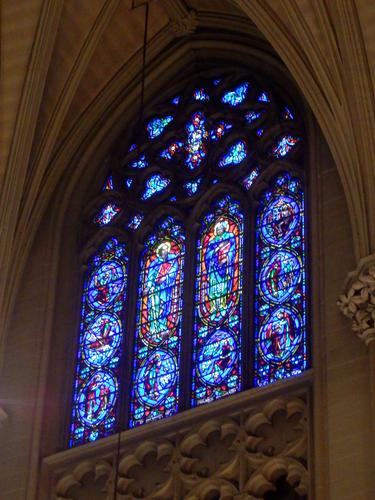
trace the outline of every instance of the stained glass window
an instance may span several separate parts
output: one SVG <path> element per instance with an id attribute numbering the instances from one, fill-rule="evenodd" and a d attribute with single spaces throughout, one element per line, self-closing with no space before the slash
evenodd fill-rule
<path id="1" fill-rule="evenodd" d="M 125 244 L 112 237 L 96 254 L 89 263 L 85 278 L 82 304 L 81 321 L 74 390 L 72 416 L 70 432 L 70 446 L 89 442 L 113 433 L 116 427 L 119 408 L 119 389 L 121 366 L 123 351 L 124 317 L 126 310 L 127 266 L 128 259 Z"/>
<path id="2" fill-rule="evenodd" d="M 105 191 L 109 191 L 114 189 L 114 186 L 113 179 L 112 175 L 109 175 L 106 180 L 103 186 L 102 190 Z"/>
<path id="3" fill-rule="evenodd" d="M 142 168 L 146 168 L 148 165 L 145 155 L 141 155 L 141 156 L 130 163 L 129 166 L 133 168 L 137 168 L 141 169 Z"/>
<path id="4" fill-rule="evenodd" d="M 146 128 L 147 128 L 148 134 L 150 139 L 153 139 L 157 137 L 162 134 L 164 130 L 167 126 L 173 119 L 173 116 L 169 115 L 166 116 L 161 118 L 155 118 L 149 121 Z"/>
<path id="5" fill-rule="evenodd" d="M 246 145 L 244 141 L 238 141 L 230 147 L 227 153 L 225 153 L 219 162 L 219 167 L 227 167 L 240 164 L 247 156 L 247 149 Z"/>
<path id="6" fill-rule="evenodd" d="M 186 165 L 192 170 L 198 167 L 206 155 L 206 148 L 205 143 L 207 139 L 208 135 L 205 124 L 206 120 L 202 112 L 196 112 L 192 117 L 190 122 L 186 125 L 187 135 L 187 149 L 188 153 L 186 161 Z"/>
<path id="7" fill-rule="evenodd" d="M 272 151 L 272 155 L 277 158 L 281 158 L 287 155 L 296 145 L 299 141 L 299 138 L 291 135 L 285 135 L 287 136 L 283 136 L 273 148 Z"/>
<path id="8" fill-rule="evenodd" d="M 149 118 L 131 125 L 104 165 L 106 180 L 99 188 L 88 212 L 88 247 L 91 255 L 93 242 L 107 240 L 86 264 L 70 437 L 70 446 L 95 440 L 114 432 L 171 416 L 187 408 L 202 405 L 248 388 L 262 386 L 299 374 L 308 368 L 307 294 L 304 188 L 305 136 L 296 104 L 277 87 L 260 80 L 259 74 L 232 74 L 228 71 L 195 80 L 165 96 L 165 103 L 155 103 L 156 114 L 145 113 Z M 126 299 L 127 287 L 132 291 L 129 310 Z M 130 272 L 128 284 L 128 255 Z"/>
<path id="9" fill-rule="evenodd" d="M 185 246 L 183 228 L 169 216 L 145 243 L 141 261 L 138 292 L 138 308 L 133 370 L 130 426 L 134 426 L 171 415 L 178 411 L 179 401 L 179 371 L 181 344 L 182 289 Z"/>
<path id="10" fill-rule="evenodd" d="M 121 210 L 121 209 L 122 208 L 115 203 L 112 202 L 105 204 L 100 210 L 98 214 L 94 217 L 94 221 L 97 225 L 102 226 L 109 224 L 116 216 Z"/>
<path id="11" fill-rule="evenodd" d="M 254 377 L 255 385 L 264 385 L 280 379 L 299 374 L 307 368 L 306 311 L 305 231 L 304 216 L 304 198 L 301 182 L 287 173 L 275 179 L 273 187 L 264 194 L 258 209 L 256 241 L 255 327 L 255 370 Z"/>
<path id="12" fill-rule="evenodd" d="M 227 92 L 223 95 L 222 100 L 223 103 L 229 104 L 234 107 L 235 107 L 242 103 L 246 98 L 247 92 L 248 92 L 249 84 L 245 82 L 234 89 Z"/>
<path id="13" fill-rule="evenodd" d="M 193 344 L 192 404 L 194 406 L 212 401 L 238 391 L 241 386 L 241 343 L 243 248 L 243 216 L 238 203 L 227 196 L 217 202 L 212 212 L 203 219 L 201 232 L 197 244 L 198 261 L 196 278 L 195 317 Z"/>
<path id="14" fill-rule="evenodd" d="M 166 178 L 163 176 L 159 174 L 155 174 L 150 177 L 146 182 L 146 188 L 142 196 L 142 200 L 146 200 L 154 196 L 165 189 L 168 185 L 170 181 Z"/>

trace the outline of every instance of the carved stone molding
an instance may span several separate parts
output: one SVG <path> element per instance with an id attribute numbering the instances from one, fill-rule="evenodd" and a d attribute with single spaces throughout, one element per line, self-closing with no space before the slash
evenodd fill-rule
<path id="1" fill-rule="evenodd" d="M 352 320 L 352 329 L 367 345 L 375 339 L 375 255 L 370 255 L 360 261 L 357 269 L 349 274 L 346 283 L 344 294 L 340 295 L 337 304 L 344 315 Z"/>
<path id="2" fill-rule="evenodd" d="M 5 421 L 8 419 L 8 416 L 4 409 L 0 406 L 0 428 L 1 430 L 3 426 Z"/>
<path id="3" fill-rule="evenodd" d="M 114 498 L 114 483 L 116 483 L 116 496 L 117 500 L 144 499 L 176 499 L 201 500 L 213 498 L 254 500 L 263 498 L 266 493 L 276 491 L 281 480 L 296 497 L 305 498 L 308 493 L 308 410 L 304 396 L 278 396 L 247 411 L 240 409 L 236 412 L 217 412 L 220 416 L 202 420 L 171 432 L 154 432 L 149 439 L 139 439 L 129 446 L 121 446 L 117 473 L 113 455 L 101 456 L 100 452 L 90 459 L 85 458 L 74 466 L 68 461 L 64 473 L 59 466 L 59 478 L 55 481 L 54 496 L 57 500 L 83 500 L 89 498 L 93 500 L 109 500 Z"/>
<path id="4" fill-rule="evenodd" d="M 176 19 L 170 21 L 170 26 L 175 36 L 180 37 L 186 36 L 194 33 L 198 25 L 198 21 L 197 14 L 194 10 L 190 10 L 186 16 Z"/>

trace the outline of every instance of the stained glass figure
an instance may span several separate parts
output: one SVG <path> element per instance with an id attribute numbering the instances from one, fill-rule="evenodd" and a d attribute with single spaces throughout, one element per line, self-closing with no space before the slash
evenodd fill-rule
<path id="1" fill-rule="evenodd" d="M 115 431 L 118 418 L 118 389 L 122 355 L 123 331 L 123 326 L 126 298 L 127 268 L 127 258 L 125 245 L 112 237 L 94 256 L 89 262 L 84 283 L 81 322 L 74 389 L 74 394 L 69 446 L 73 446 L 92 441 L 111 434 Z"/>
<path id="2" fill-rule="evenodd" d="M 222 121 L 215 125 L 213 129 L 211 129 L 210 135 L 211 141 L 215 141 L 222 138 L 228 130 L 229 130 L 233 127 L 232 124 Z"/>
<path id="3" fill-rule="evenodd" d="M 109 224 L 116 216 L 121 210 L 120 206 L 113 202 L 109 202 L 102 207 L 99 212 L 94 218 L 94 223 L 100 226 L 103 226 Z"/>
<path id="4" fill-rule="evenodd" d="M 194 170 L 199 166 L 206 155 L 206 142 L 208 135 L 205 124 L 206 120 L 202 112 L 196 112 L 186 126 L 187 138 L 187 157 L 185 162 L 189 169 Z"/>
<path id="5" fill-rule="evenodd" d="M 205 89 L 201 88 L 195 91 L 193 95 L 193 98 L 198 101 L 206 101 L 210 99 L 208 94 L 206 93 Z"/>
<path id="6" fill-rule="evenodd" d="M 181 227 L 170 216 L 157 227 L 155 232 L 145 243 L 141 261 L 141 269 L 139 279 L 138 306 L 133 373 L 130 426 L 134 426 L 169 416 L 177 412 L 179 404 L 179 375 L 181 328 L 183 267 L 185 247 L 185 238 Z"/>
<path id="7" fill-rule="evenodd" d="M 177 141 L 173 142 L 165 149 L 160 153 L 160 157 L 166 159 L 171 160 L 174 155 L 179 152 L 184 151 L 184 143 L 180 141 Z"/>
<path id="8" fill-rule="evenodd" d="M 159 174 L 154 174 L 147 179 L 146 184 L 146 188 L 142 195 L 142 200 L 146 200 L 152 197 L 161 192 L 169 185 L 170 181 L 169 179 Z"/>
<path id="9" fill-rule="evenodd" d="M 129 167 L 133 168 L 137 168 L 140 169 L 148 167 L 148 162 L 146 159 L 145 155 L 141 155 L 140 157 L 133 161 L 129 163 Z"/>
<path id="10" fill-rule="evenodd" d="M 157 137 L 162 134 L 164 130 L 167 126 L 173 119 L 173 116 L 169 115 L 167 115 L 167 116 L 159 118 L 154 118 L 148 122 L 147 127 L 146 126 L 148 133 L 150 139 L 153 139 Z"/>
<path id="11" fill-rule="evenodd" d="M 246 98 L 249 86 L 248 82 L 246 82 L 236 87 L 234 90 L 228 91 L 223 95 L 222 100 L 223 103 L 228 104 L 234 107 L 235 107 L 241 104 Z"/>
<path id="12" fill-rule="evenodd" d="M 239 204 L 228 195 L 215 204 L 212 211 L 202 220 L 202 229 L 197 244 L 197 285 L 195 301 L 195 313 L 193 343 L 193 370 L 192 405 L 194 406 L 209 402 L 238 391 L 241 383 L 241 336 L 242 290 L 243 218 Z"/>
<path id="13" fill-rule="evenodd" d="M 245 114 L 245 117 L 248 123 L 250 124 L 254 122 L 260 118 L 262 114 L 262 112 L 250 111 Z"/>
<path id="14" fill-rule="evenodd" d="M 229 150 L 221 158 L 218 163 L 219 167 L 228 167 L 239 164 L 246 158 L 247 154 L 247 147 L 245 142 L 241 140 L 242 141 L 238 141 L 229 147 Z"/>
<path id="15" fill-rule="evenodd" d="M 259 175 L 259 171 L 260 172 L 258 167 L 257 167 L 251 171 L 248 175 L 243 178 L 242 183 L 244 187 L 248 190 L 250 189 L 253 184 L 255 180 Z"/>
<path id="16" fill-rule="evenodd" d="M 135 214 L 131 219 L 128 224 L 128 228 L 134 230 L 138 229 L 144 217 L 142 214 Z"/>
<path id="17" fill-rule="evenodd" d="M 197 193 L 198 190 L 201 182 L 202 180 L 202 178 L 198 178 L 198 179 L 186 182 L 184 185 L 184 188 L 188 195 L 191 196 Z"/>
<path id="18" fill-rule="evenodd" d="M 293 119 L 294 121 L 294 115 L 290 109 L 291 108 L 286 107 L 284 108 L 283 119 L 292 121 Z"/>
<path id="19" fill-rule="evenodd" d="M 265 92 L 263 92 L 263 94 L 262 92 L 258 98 L 258 101 L 261 102 L 269 103 L 270 101 L 270 99 L 267 93 Z"/>
<path id="20" fill-rule="evenodd" d="M 287 155 L 296 145 L 299 141 L 299 137 L 297 137 L 290 135 L 284 135 L 272 149 L 272 155 L 276 158 L 281 158 Z"/>
<path id="21" fill-rule="evenodd" d="M 109 175 L 106 180 L 103 186 L 102 191 L 109 191 L 114 189 L 114 186 L 113 179 L 112 175 Z"/>
<path id="22" fill-rule="evenodd" d="M 256 248 L 255 326 L 255 363 L 254 384 L 260 386 L 301 373 L 307 368 L 306 309 L 306 281 L 304 227 L 304 198 L 301 180 L 292 178 L 290 174 L 281 174 L 274 183 L 273 188 L 264 193 L 259 205 L 257 217 Z"/>

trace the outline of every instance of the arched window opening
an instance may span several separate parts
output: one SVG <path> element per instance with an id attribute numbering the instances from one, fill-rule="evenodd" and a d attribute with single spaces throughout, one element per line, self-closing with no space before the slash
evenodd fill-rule
<path id="1" fill-rule="evenodd" d="M 277 89 L 252 75 L 233 75 L 228 73 L 214 78 L 199 78 L 157 105 L 119 144 L 109 159 L 109 172 L 90 214 L 90 232 L 107 238 L 88 263 L 85 277 L 70 437 L 70 446 L 95 440 L 119 430 L 168 417 L 188 408 L 211 402 L 255 386 L 263 386 L 301 373 L 308 368 L 307 295 L 304 189 L 304 133 L 294 103 Z M 126 245 L 118 239 L 121 234 Z"/>
<path id="2" fill-rule="evenodd" d="M 185 241 L 183 229 L 172 217 L 167 217 L 145 243 L 140 265 L 138 297 L 136 334 L 134 351 L 130 427 L 172 415 L 178 411 L 180 379 L 179 372 L 181 344 L 182 294 Z"/>
<path id="3" fill-rule="evenodd" d="M 83 291 L 81 321 L 73 404 L 71 430 L 70 446 L 76 445 L 110 435 L 114 432 L 119 414 L 119 392 L 121 365 L 123 358 L 123 339 L 124 323 L 126 315 L 126 301 L 128 256 L 126 245 L 115 238 L 110 238 L 97 252 L 88 263 Z"/>
<path id="4" fill-rule="evenodd" d="M 197 262 L 195 308 L 195 319 L 193 333 L 192 407 L 239 391 L 241 387 L 241 359 L 243 252 L 243 216 L 239 205 L 228 195 L 216 202 L 213 210 L 201 220 L 201 232 L 197 244 Z"/>

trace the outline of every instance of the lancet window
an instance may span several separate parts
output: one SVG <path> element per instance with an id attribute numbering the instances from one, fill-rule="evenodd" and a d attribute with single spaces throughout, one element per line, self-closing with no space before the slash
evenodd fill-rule
<path id="1" fill-rule="evenodd" d="M 107 177 L 91 211 L 87 237 L 93 250 L 84 267 L 81 317 L 78 341 L 69 442 L 70 446 L 86 443 L 130 427 L 169 417 L 179 412 L 229 396 L 235 393 L 299 375 L 309 367 L 305 214 L 305 140 L 302 123 L 292 98 L 253 75 L 234 75 L 227 73 L 198 79 L 184 86 L 182 91 L 165 97 L 121 141 L 106 163 Z"/>

